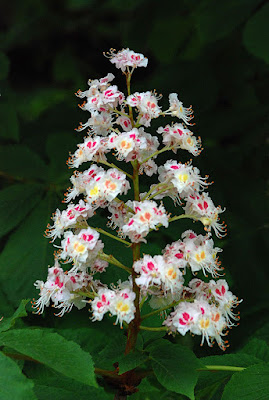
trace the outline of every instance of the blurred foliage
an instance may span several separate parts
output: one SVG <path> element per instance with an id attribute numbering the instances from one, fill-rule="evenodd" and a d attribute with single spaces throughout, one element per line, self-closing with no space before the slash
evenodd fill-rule
<path id="1" fill-rule="evenodd" d="M 269 332 L 268 211 L 268 114 L 269 70 L 268 26 L 269 8 L 267 2 L 259 0 L 227 0 L 221 3 L 211 0 L 173 0 L 167 5 L 161 0 L 48 0 L 13 0 L 2 5 L 0 43 L 0 136 L 2 143 L 0 151 L 0 178 L 3 188 L 0 194 L 1 237 L 0 274 L 0 314 L 10 316 L 22 298 L 30 298 L 36 295 L 33 281 L 46 278 L 47 265 L 53 260 L 53 248 L 42 235 L 52 213 L 60 204 L 71 174 L 65 164 L 69 151 L 73 152 L 82 138 L 81 134 L 72 132 L 79 122 L 88 119 L 77 107 L 73 93 L 86 87 L 87 78 L 99 78 L 112 71 L 120 82 L 121 76 L 103 56 L 102 52 L 114 48 L 128 47 L 149 57 L 149 67 L 135 72 L 133 90 L 144 91 L 154 89 L 163 94 L 165 104 L 168 93 L 177 92 L 185 105 L 192 104 L 195 112 L 195 134 L 201 136 L 204 150 L 195 163 L 204 176 L 207 172 L 216 183 L 209 188 L 214 202 L 227 208 L 224 216 L 229 228 L 227 238 L 216 243 L 225 250 L 221 258 L 233 291 L 245 300 L 240 306 L 242 322 L 230 335 L 231 351 L 240 350 L 259 327 L 263 339 L 268 343 Z M 160 252 L 163 247 L 177 238 L 183 230 L 193 226 L 185 222 L 172 228 L 153 234 L 149 246 L 151 255 Z M 68 315 L 59 322 L 48 309 L 45 317 L 29 316 L 23 320 L 30 325 L 48 326 L 57 329 L 74 329 Z M 29 375 L 35 383 L 36 398 L 51 398 L 51 387 L 46 387 L 42 378 L 29 370 Z M 74 390 L 67 391 L 64 379 L 56 384 L 57 379 L 50 374 L 51 383 L 60 398 L 73 398 Z M 212 396 L 202 392 L 198 382 L 198 399 L 219 399 L 222 388 L 211 381 Z M 77 328 L 83 329 L 89 325 L 87 311 L 74 314 Z M 221 352 L 217 349 L 200 348 L 194 340 L 194 350 L 198 356 L 212 356 Z M 106 238 L 106 249 L 112 248 L 123 261 L 129 254 Z M 12 371 L 15 380 L 24 380 L 17 367 L 10 366 L 4 358 L 1 363 Z M 223 400 L 231 399 L 229 390 L 239 386 L 235 377 L 225 389 Z M 149 398 L 155 398 L 159 387 L 148 382 L 146 392 Z M 255 383 L 256 368 L 246 374 L 243 379 Z M 81 398 L 85 398 L 96 390 L 81 387 Z M 25 390 L 29 397 L 33 395 L 32 384 L 26 383 Z M 105 221 L 96 215 L 94 224 L 105 227 Z M 108 271 L 106 278 L 109 283 L 115 271 Z"/>

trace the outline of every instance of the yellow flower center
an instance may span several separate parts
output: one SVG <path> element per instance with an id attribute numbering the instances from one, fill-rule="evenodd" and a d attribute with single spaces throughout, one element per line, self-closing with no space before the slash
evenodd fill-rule
<path id="1" fill-rule="evenodd" d="M 75 242 L 74 244 L 74 248 L 78 253 L 82 253 L 85 249 L 85 246 L 79 242 Z"/>
<path id="2" fill-rule="evenodd" d="M 99 190 L 98 186 L 95 186 L 94 188 L 90 190 L 90 196 L 94 196 L 98 194 L 99 192 Z"/>
<path id="3" fill-rule="evenodd" d="M 200 321 L 200 325 L 202 329 L 206 329 L 208 328 L 210 323 L 209 319 L 203 319 Z"/>
<path id="4" fill-rule="evenodd" d="M 183 183 L 186 183 L 187 182 L 189 177 L 188 174 L 184 173 L 186 174 L 179 174 L 178 177 L 179 181 Z"/>

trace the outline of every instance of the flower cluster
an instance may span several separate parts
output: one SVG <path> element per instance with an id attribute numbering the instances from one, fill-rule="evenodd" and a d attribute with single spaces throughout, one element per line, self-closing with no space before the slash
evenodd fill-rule
<path id="1" fill-rule="evenodd" d="M 54 304 L 54 307 L 60 309 L 60 311 L 57 315 L 61 316 L 66 312 L 70 312 L 74 304 L 79 309 L 85 307 L 84 297 L 75 292 L 78 289 L 82 291 L 88 288 L 91 290 L 97 284 L 93 281 L 92 276 L 84 272 L 77 272 L 75 273 L 70 271 L 66 274 L 60 266 L 57 260 L 56 261 L 54 267 L 49 268 L 46 282 L 38 280 L 35 284 L 36 288 L 40 290 L 40 298 L 35 302 L 35 307 L 39 313 L 43 313 L 45 307 L 49 306 L 51 300 Z"/>
<path id="2" fill-rule="evenodd" d="M 93 316 L 93 321 L 102 321 L 104 314 L 108 312 L 112 315 L 117 317 L 116 324 L 119 320 L 121 327 L 123 322 L 123 321 L 129 324 L 134 318 L 135 310 L 134 301 L 136 296 L 132 289 L 132 280 L 120 283 L 119 287 L 115 289 L 101 288 L 99 289 L 95 298 L 91 303 L 91 305 Z"/>
<path id="3" fill-rule="evenodd" d="M 188 293 L 189 297 L 188 301 L 182 301 L 176 306 L 174 310 L 163 323 L 172 332 L 178 332 L 183 335 L 190 332 L 196 335 L 202 335 L 201 346 L 205 339 L 210 347 L 215 339 L 221 349 L 225 350 L 227 346 L 227 342 L 222 339 L 226 334 L 225 329 L 237 325 L 230 320 L 233 319 L 237 320 L 238 316 L 233 313 L 233 308 L 237 306 L 239 302 L 229 289 L 226 281 L 222 279 L 217 281 L 211 280 L 208 284 L 198 279 L 194 279 L 189 282 L 189 287 L 184 288 L 185 293 Z"/>
<path id="4" fill-rule="evenodd" d="M 60 310 L 57 315 L 62 316 L 74 307 L 81 308 L 89 301 L 93 321 L 101 321 L 107 313 L 116 318 L 116 322 L 128 329 L 128 340 L 133 346 L 135 339 L 132 335 L 145 327 L 141 326 L 140 312 L 146 318 L 143 308 L 145 301 L 153 310 L 149 315 L 160 313 L 165 319 L 160 329 L 184 335 L 188 332 L 202 336 L 202 344 L 206 341 L 210 347 L 215 340 L 223 350 L 227 344 L 222 338 L 238 318 L 234 311 L 239 302 L 229 289 L 227 282 L 222 277 L 222 269 L 217 255 L 223 250 L 215 245 L 212 234 L 222 239 L 226 232 L 226 226 L 219 219 L 219 214 L 225 210 L 216 205 L 205 190 L 209 187 L 208 176 L 202 177 L 198 168 L 192 165 L 192 161 L 185 163 L 170 158 L 162 165 L 157 161 L 158 155 L 167 151 L 176 154 L 180 151 L 186 151 L 197 157 L 202 150 L 201 139 L 190 132 L 193 116 L 192 106 L 185 108 L 175 92 L 168 96 L 169 107 L 165 110 L 160 104 L 161 96 L 154 91 L 136 92 L 132 93 L 130 84 L 132 75 L 136 68 L 148 66 L 148 58 L 127 48 L 117 52 L 113 49 L 105 56 L 126 76 L 127 94 L 123 93 L 112 82 L 115 77 L 111 72 L 101 79 L 88 80 L 88 90 L 76 92 L 76 96 L 85 100 L 79 107 L 89 115 L 87 121 L 80 124 L 76 130 L 86 132 L 83 140 L 67 162 L 70 168 L 76 169 L 70 179 L 71 185 L 65 196 L 66 210 L 57 209 L 46 232 L 56 248 L 54 267 L 49 267 L 47 281 L 37 281 L 35 285 L 41 295 L 34 305 L 40 314 L 51 304 Z M 147 242 L 151 231 L 166 228 L 183 218 L 201 222 L 206 232 L 205 236 L 188 229 L 180 235 L 174 230 L 174 242 L 166 245 L 161 254 L 140 254 L 140 245 Z M 122 244 L 132 256 L 130 260 L 124 255 L 123 262 L 106 252 L 100 234 L 106 235 Z M 124 282 L 117 280 L 109 286 L 99 280 L 100 273 L 105 273 L 108 268 L 119 268 L 129 275 Z M 98 208 L 102 208 L 102 214 L 106 214 L 108 219 L 107 226 L 111 231 L 95 226 L 95 214 Z M 148 132 L 153 120 L 161 117 L 175 117 L 176 121 Z M 155 178 L 147 192 L 141 193 L 139 187 L 142 174 Z M 166 201 L 169 196 L 181 208 L 181 212 L 173 215 L 167 211 Z M 221 279 L 211 279 L 208 284 L 196 277 L 188 281 L 187 268 L 192 274 Z M 85 170 L 77 170 L 85 163 L 89 163 Z"/>

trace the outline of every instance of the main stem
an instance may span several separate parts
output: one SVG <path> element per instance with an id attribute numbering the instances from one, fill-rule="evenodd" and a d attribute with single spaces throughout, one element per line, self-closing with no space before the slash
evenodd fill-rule
<path id="1" fill-rule="evenodd" d="M 141 322 L 139 302 L 140 296 L 140 291 L 139 287 L 135 283 L 136 276 L 136 272 L 132 268 L 133 291 L 136 295 L 134 303 L 136 310 L 135 314 L 135 318 L 133 319 L 129 325 L 127 342 L 125 352 L 127 355 L 135 346 L 140 327 L 140 322 Z M 134 201 L 140 201 L 139 182 L 139 165 L 136 159 L 133 163 L 133 173 L 134 195 Z M 140 258 L 140 243 L 132 243 L 133 259 L 133 263 Z"/>

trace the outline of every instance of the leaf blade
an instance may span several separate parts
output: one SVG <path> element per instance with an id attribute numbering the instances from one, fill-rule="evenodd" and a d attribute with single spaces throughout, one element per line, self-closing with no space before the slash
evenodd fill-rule
<path id="1" fill-rule="evenodd" d="M 0 336 L 0 340 L 1 344 L 9 347 L 57 371 L 70 378 L 87 385 L 96 387 L 96 383 L 94 373 L 94 369 L 92 359 L 90 355 L 82 350 L 79 345 L 71 341 L 68 341 L 56 333 L 49 332 L 39 329 L 17 329 L 1 333 Z"/>

